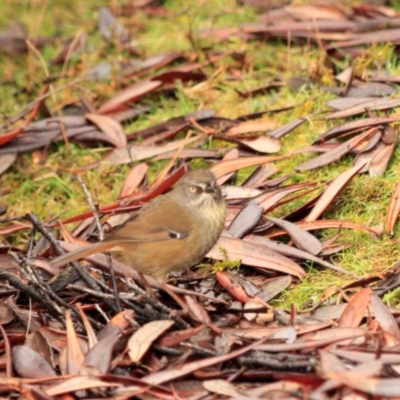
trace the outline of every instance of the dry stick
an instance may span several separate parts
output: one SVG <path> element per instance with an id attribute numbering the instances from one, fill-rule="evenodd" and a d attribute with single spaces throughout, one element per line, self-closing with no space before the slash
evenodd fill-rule
<path id="1" fill-rule="evenodd" d="M 90 191 L 87 186 L 79 175 L 76 176 L 81 185 L 93 214 L 99 233 L 100 241 L 104 240 L 104 234 L 100 220 L 98 208 L 94 203 L 93 198 Z M 117 310 L 118 314 L 121 310 L 121 305 L 117 288 L 117 284 L 114 269 L 112 265 L 112 261 L 111 257 L 109 253 L 107 253 L 107 262 L 110 272 L 113 285 L 113 290 L 116 302 Z"/>
<path id="2" fill-rule="evenodd" d="M 137 319 L 144 323 L 155 320 L 164 319 L 168 319 L 170 316 L 161 314 L 153 308 L 144 308 L 139 305 L 132 302 L 136 300 L 134 295 L 124 294 L 120 295 L 122 301 L 135 311 Z M 70 284 L 68 287 L 72 289 L 92 296 L 100 299 L 105 302 L 113 299 L 113 295 L 90 289 L 78 285 Z M 184 327 L 187 329 L 187 326 Z"/>
<path id="3" fill-rule="evenodd" d="M 0 277 L 6 280 L 8 280 L 10 285 L 19 290 L 25 293 L 30 297 L 34 299 L 45 306 L 49 313 L 51 315 L 58 320 L 60 316 L 58 312 L 51 303 L 46 302 L 41 294 L 40 294 L 30 286 L 26 284 L 19 278 L 15 275 L 8 272 L 0 268 Z"/>
<path id="4" fill-rule="evenodd" d="M 155 296 L 147 296 L 142 298 L 143 302 L 147 303 L 149 305 L 160 312 L 165 314 L 174 321 L 177 325 L 181 326 L 185 329 L 190 328 L 190 325 L 183 320 L 182 318 L 177 315 L 174 315 L 173 310 L 168 307 L 160 302 Z M 133 280 L 129 279 L 122 279 L 126 286 L 130 289 L 136 293 L 135 296 L 139 295 L 140 296 L 145 296 L 146 292 L 136 285 Z"/>
<path id="5" fill-rule="evenodd" d="M 24 219 L 28 219 L 36 228 L 49 242 L 55 249 L 59 255 L 65 254 L 64 250 L 61 247 L 58 242 L 47 228 L 42 225 L 34 213 L 29 213 L 25 215 Z M 99 287 L 95 279 L 83 268 L 82 268 L 78 262 L 75 261 L 71 263 L 73 267 L 81 279 L 91 288 L 95 290 L 99 290 Z M 113 312 L 117 312 L 116 308 L 114 304 L 108 301 L 106 304 Z"/>
<path id="6" fill-rule="evenodd" d="M 11 252 L 11 255 L 25 271 L 29 278 L 34 278 L 32 282 L 39 290 L 36 294 L 36 299 L 41 298 L 40 303 L 45 305 L 48 310 L 47 305 L 51 304 L 57 312 L 59 316 L 53 316 L 62 323 L 64 323 L 63 314 L 64 316 L 64 311 L 58 308 L 58 306 L 64 307 L 66 309 L 71 309 L 75 318 L 80 318 L 79 314 L 74 306 L 67 303 L 54 293 L 48 284 L 42 281 L 35 268 L 34 269 L 29 261 L 29 256 L 24 259 L 21 256 Z M 94 319 L 89 317 L 90 322 L 95 325 L 98 330 L 104 327 Z M 79 325 L 80 330 L 83 331 L 83 327 L 80 322 L 76 321 Z M 32 292 L 36 290 L 31 287 Z M 51 300 L 53 300 L 56 304 L 55 306 Z M 30 296 L 30 293 L 27 294 Z"/>
<path id="7" fill-rule="evenodd" d="M 309 372 L 315 371 L 317 364 L 317 360 L 315 357 L 311 357 L 299 356 L 290 354 L 272 355 L 267 353 L 261 352 L 254 352 L 247 356 L 243 356 L 238 358 L 239 364 L 245 366 L 263 366 L 273 370 L 282 371 L 300 371 L 298 370 Z"/>

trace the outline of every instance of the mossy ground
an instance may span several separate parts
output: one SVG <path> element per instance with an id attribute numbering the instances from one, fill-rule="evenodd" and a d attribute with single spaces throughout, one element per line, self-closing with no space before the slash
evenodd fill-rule
<path id="1" fill-rule="evenodd" d="M 262 42 L 233 39 L 228 43 L 218 44 L 206 39 L 196 39 L 195 49 L 187 36 L 201 28 L 232 26 L 257 20 L 255 9 L 239 6 L 232 0 L 201 0 L 191 5 L 181 0 L 165 1 L 168 17 L 154 18 L 141 11 L 121 20 L 130 31 L 142 57 L 179 50 L 185 51 L 188 57 L 201 54 L 200 48 L 209 46 L 216 50 L 234 50 L 245 55 L 244 70 L 241 61 L 232 57 L 226 57 L 213 66 L 204 68 L 210 77 L 206 82 L 186 88 L 180 85 L 175 96 L 151 95 L 142 102 L 153 107 L 152 111 L 124 128 L 128 134 L 185 113 L 210 108 L 221 116 L 234 118 L 249 113 L 293 105 L 293 110 L 264 116 L 263 119 L 273 119 L 278 127 L 297 118 L 327 110 L 326 102 L 334 97 L 320 87 L 334 85 L 334 72 L 325 64 L 325 54 L 318 47 L 289 45 L 283 40 Z M 42 52 L 46 67 L 33 50 L 27 55 L 3 55 L 0 59 L 0 80 L 2 84 L 2 101 L 0 107 L 0 118 L 5 120 L 38 96 L 48 73 L 59 78 L 54 84 L 55 88 L 66 85 L 100 63 L 109 62 L 115 65 L 133 58 L 117 46 L 104 42 L 97 30 L 98 6 L 115 7 L 123 5 L 124 1 L 35 0 L 25 1 L 4 0 L 0 17 L 0 29 L 16 18 L 23 23 L 31 35 L 60 37 L 53 45 L 46 46 Z M 9 215 L 19 215 L 31 210 L 44 220 L 70 217 L 88 209 L 86 198 L 73 171 L 76 166 L 88 164 L 101 158 L 106 148 L 81 147 L 75 144 L 53 144 L 44 161 L 40 161 L 36 153 L 21 154 L 14 166 L 0 177 L 2 194 L 1 203 L 9 206 Z M 390 239 L 385 233 L 377 240 L 362 232 L 343 229 L 337 241 L 350 247 L 334 258 L 336 262 L 353 274 L 346 277 L 310 264 L 310 274 L 302 283 L 292 286 L 277 302 L 285 306 L 294 303 L 300 305 L 319 299 L 325 289 L 332 285 L 342 286 L 354 280 L 354 275 L 365 277 L 383 272 L 399 259 L 398 239 Z M 390 198 L 400 175 L 399 154 L 397 150 L 386 173 L 381 178 L 372 178 L 366 175 L 357 176 L 329 210 L 326 218 L 354 221 L 374 227 L 384 224 Z M 96 83 L 85 81 L 59 91 L 46 102 L 48 108 L 54 111 L 74 101 L 82 94 L 98 106 L 128 83 L 129 79 L 112 76 L 110 80 Z M 97 203 L 101 205 L 114 203 L 130 165 L 118 166 L 106 166 L 82 173 L 82 177 L 88 184 Z M 391 45 L 372 45 L 365 57 L 354 61 L 356 73 L 363 76 L 368 68 L 397 75 L 398 61 Z M 320 134 L 341 122 L 312 118 L 283 139 L 282 154 L 308 145 Z M 334 178 L 350 166 L 352 161 L 350 157 L 324 168 L 308 172 L 295 172 L 290 182 L 326 181 Z M 49 63 L 62 49 L 62 39 L 88 34 L 88 43 L 82 55 L 73 57 L 66 65 L 54 66 Z M 278 90 L 248 98 L 241 97 L 235 90 L 246 91 L 272 80 L 278 77 L 288 84 Z M 302 154 L 277 163 L 280 174 L 293 173 L 296 166 L 310 158 L 311 154 Z M 289 83 L 292 77 L 313 78 L 321 84 L 308 88 L 292 89 Z M 25 235 L 16 235 L 2 239 L 24 247 Z M 156 173 L 165 164 L 150 162 L 152 174 Z M 323 231 L 320 238 L 329 238 L 338 232 Z M 398 296 L 392 295 L 389 302 L 393 305 L 398 303 Z M 348 65 L 349 61 L 336 62 L 341 69 Z M 232 71 L 236 71 L 239 78 L 233 79 Z M 400 235 L 400 228 L 396 227 L 396 235 Z"/>

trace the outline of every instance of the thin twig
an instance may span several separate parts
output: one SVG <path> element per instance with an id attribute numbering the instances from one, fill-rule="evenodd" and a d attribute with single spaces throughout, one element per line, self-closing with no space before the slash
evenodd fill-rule
<path id="1" fill-rule="evenodd" d="M 90 191 L 87 186 L 79 175 L 76 176 L 81 185 L 93 214 L 99 233 L 99 237 L 101 241 L 104 240 L 104 234 L 100 220 L 98 208 L 94 203 L 93 198 Z M 113 287 L 114 297 L 116 301 L 116 305 L 118 313 L 121 311 L 121 307 L 117 285 L 114 268 L 113 269 L 111 256 L 107 253 L 107 263 L 110 271 L 112 283 L 113 283 Z"/>

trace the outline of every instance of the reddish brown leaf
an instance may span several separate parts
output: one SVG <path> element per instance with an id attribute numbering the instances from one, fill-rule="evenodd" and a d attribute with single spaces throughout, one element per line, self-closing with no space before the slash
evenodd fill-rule
<path id="1" fill-rule="evenodd" d="M 400 120 L 400 117 L 375 117 L 373 118 L 365 118 L 352 121 L 342 124 L 336 127 L 330 129 L 326 132 L 317 138 L 314 142 L 315 144 L 319 144 L 331 139 L 342 135 L 348 132 L 356 131 L 360 129 L 364 129 L 379 125 L 384 125 L 392 122 L 396 122 Z"/>
<path id="2" fill-rule="evenodd" d="M 83 364 L 84 360 L 84 354 L 80 344 L 77 337 L 73 324 L 71 316 L 71 310 L 67 310 L 65 315 L 66 319 L 67 341 L 68 341 L 67 348 L 67 367 L 68 373 L 73 374 L 77 374 L 79 370 Z"/>
<path id="3" fill-rule="evenodd" d="M 155 342 L 158 346 L 172 347 L 176 346 L 185 341 L 196 335 L 205 328 L 202 324 L 196 327 L 184 330 L 171 332 L 166 334 Z"/>
<path id="4" fill-rule="evenodd" d="M 121 386 L 117 383 L 110 383 L 99 379 L 83 376 L 77 376 L 65 380 L 60 383 L 58 383 L 53 386 L 49 388 L 45 389 L 45 393 L 50 396 L 58 396 L 63 394 L 70 393 L 83 390 L 100 388 L 105 387 L 110 387 Z"/>
<path id="5" fill-rule="evenodd" d="M 345 328 L 358 327 L 363 319 L 368 306 L 370 302 L 370 297 L 372 293 L 372 289 L 368 287 L 363 289 L 359 292 L 355 294 L 347 305 L 340 318 L 337 325 L 341 328 Z"/>
<path id="6" fill-rule="evenodd" d="M 336 196 L 340 194 L 351 181 L 356 174 L 360 171 L 363 165 L 353 167 L 341 174 L 330 184 L 326 190 L 319 199 L 309 214 L 305 219 L 306 222 L 314 221 L 318 219 L 328 207 L 336 197 Z"/>
<path id="7" fill-rule="evenodd" d="M 171 70 L 164 73 L 155 76 L 150 79 L 153 81 L 157 81 L 163 84 L 172 84 L 176 81 L 179 80 L 183 82 L 187 82 L 191 81 L 196 82 L 200 82 L 204 81 L 207 77 L 201 73 L 197 73 L 190 71 Z"/>
<path id="8" fill-rule="evenodd" d="M 158 81 L 150 80 L 145 80 L 134 84 L 130 86 L 116 95 L 99 107 L 98 112 L 101 114 L 109 114 L 118 111 L 122 110 L 130 103 L 137 101 L 146 95 L 150 93 L 158 88 L 162 86 L 162 82 Z"/>
<path id="9" fill-rule="evenodd" d="M 243 303 L 245 303 L 251 300 L 251 297 L 248 296 L 246 292 L 243 288 L 238 282 L 232 274 L 227 271 L 216 271 L 216 278 L 219 284 L 235 299 Z"/>
<path id="10" fill-rule="evenodd" d="M 2 146 L 9 142 L 17 136 L 22 130 L 22 128 L 18 128 L 10 132 L 6 133 L 0 135 L 0 146 Z"/>
<path id="11" fill-rule="evenodd" d="M 243 168 L 260 164 L 276 161 L 288 158 L 288 156 L 261 156 L 257 157 L 249 157 L 231 160 L 219 161 L 209 168 L 214 174 L 218 178 Z"/>
<path id="12" fill-rule="evenodd" d="M 231 150 L 227 152 L 224 156 L 222 160 L 222 162 L 226 161 L 235 160 L 239 159 L 239 153 L 238 149 L 231 149 Z M 230 172 L 221 176 L 216 176 L 218 184 L 222 185 L 228 181 L 234 174 L 234 171 Z M 214 174 L 216 173 L 213 170 Z"/>
<path id="13" fill-rule="evenodd" d="M 228 136 L 232 136 L 241 135 L 247 133 L 265 131 L 270 130 L 275 128 L 276 122 L 272 120 L 265 121 L 244 121 L 233 127 L 228 129 L 225 133 Z"/>
<path id="14" fill-rule="evenodd" d="M 124 182 L 118 197 L 123 198 L 129 195 L 133 194 L 145 177 L 149 168 L 149 166 L 145 163 L 141 163 L 134 166 L 129 172 L 125 178 Z"/>
<path id="15" fill-rule="evenodd" d="M 400 214 L 400 180 L 397 184 L 393 194 L 390 201 L 386 218 L 386 229 L 392 237 L 394 234 L 394 226 Z"/>
<path id="16" fill-rule="evenodd" d="M 267 135 L 263 136 L 259 136 L 254 139 L 238 139 L 238 142 L 246 147 L 247 147 L 261 153 L 274 153 L 279 152 L 281 148 L 281 144 L 279 140 L 270 136 Z"/>
<path id="17" fill-rule="evenodd" d="M 44 335 L 39 331 L 34 331 L 27 336 L 25 345 L 38 353 L 42 357 L 45 359 L 50 366 L 53 366 L 53 351 Z"/>

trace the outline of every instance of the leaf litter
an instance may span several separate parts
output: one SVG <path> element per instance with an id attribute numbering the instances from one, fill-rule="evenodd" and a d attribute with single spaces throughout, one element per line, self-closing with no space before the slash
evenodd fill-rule
<path id="1" fill-rule="evenodd" d="M 378 239 L 382 230 L 359 222 L 330 218 L 329 210 L 358 175 L 368 172 L 372 178 L 386 173 L 398 141 L 397 90 L 398 79 L 371 69 L 362 77 L 353 66 L 337 72 L 337 87 L 325 88 L 339 97 L 325 105 L 336 110 L 322 117 L 334 125 L 310 144 L 291 153 L 285 151 L 286 136 L 306 122 L 320 117 L 305 114 L 279 126 L 265 117 L 279 108 L 231 119 L 208 109 L 180 116 L 126 135 L 127 124 L 150 110 L 140 103 L 162 93 L 176 93 L 183 85 L 190 88 L 207 83 L 213 76 L 204 72 L 206 66 L 218 70 L 218 62 L 238 52 L 214 52 L 211 44 L 205 51 L 205 61 L 191 60 L 180 51 L 157 55 L 124 66 L 116 73 L 137 79 L 106 100 L 93 105 L 83 98 L 77 99 L 78 115 L 69 115 L 65 111 L 42 118 L 47 98 L 47 86 L 40 98 L 28 106 L 25 111 L 3 122 L 0 137 L 0 174 L 6 174 L 19 154 L 49 147 L 53 142 L 72 141 L 95 147 L 99 141 L 111 147 L 101 161 L 72 168 L 73 173 L 109 164 L 133 164 L 115 203 L 93 207 L 91 211 L 58 221 L 50 214 L 44 224 L 33 214 L 2 217 L 0 233 L 4 236 L 23 231 L 32 233 L 27 251 L 1 241 L 0 310 L 3 367 L 0 378 L 2 392 L 37 399 L 69 395 L 78 398 L 195 398 L 265 399 L 275 394 L 285 398 L 355 397 L 394 398 L 399 394 L 398 364 L 399 310 L 384 304 L 377 289 L 398 278 L 398 267 L 389 276 L 376 276 L 367 281 L 352 273 L 354 284 L 333 290 L 312 309 L 281 310 L 270 301 L 308 277 L 310 263 L 349 275 L 331 256 L 345 248 L 336 242 L 342 229 L 363 230 Z M 126 214 L 170 189 L 182 176 L 190 161 L 200 157 L 212 170 L 225 191 L 228 213 L 224 234 L 207 256 L 216 272 L 193 270 L 170 276 L 170 284 L 161 284 L 113 260 L 112 266 L 119 290 L 113 291 L 108 259 L 100 254 L 72 269 L 54 272 L 47 260 L 99 236 L 97 218 L 106 232 Z M 289 40 L 295 46 L 311 43 L 321 47 L 329 63 L 337 63 L 346 57 L 354 62 L 366 53 L 371 43 L 400 43 L 398 15 L 389 6 L 354 6 L 321 4 L 265 6 L 264 2 L 249 0 L 242 3 L 259 8 L 258 20 L 251 24 L 205 30 L 195 34 L 214 43 L 235 40 Z M 129 31 L 117 16 L 141 10 L 156 18 L 169 12 L 151 2 L 133 2 L 129 7 L 99 10 L 99 31 L 103 38 L 128 52 L 136 53 Z M 295 168 L 301 172 L 351 160 L 354 164 L 323 185 L 312 181 L 292 182 L 289 175 L 279 176 L 278 162 L 301 154 L 309 159 Z M 26 34 L 21 24 L 12 23 L 0 33 L 0 49 L 10 54 L 27 53 Z M 387 211 L 386 231 L 393 236 L 400 209 L 399 188 L 397 184 Z M 267 91 L 279 91 L 283 84 L 278 79 L 253 89 L 236 91 L 244 98 L 253 98 Z M 149 165 L 154 157 L 172 159 L 152 185 L 148 182 Z M 54 60 L 54 64 L 80 53 L 82 46 L 67 40 L 67 51 Z M 253 171 L 242 184 L 233 185 L 239 172 L 250 167 Z M 331 229 L 338 233 L 329 242 L 322 241 L 321 231 Z M 210 140 L 223 141 L 224 149 L 205 148 Z M 36 38 L 37 48 L 53 43 L 53 38 Z M 36 244 L 33 239 L 37 231 L 41 235 Z M 61 235 L 55 236 L 56 228 L 61 226 Z M 79 224 L 71 231 L 70 222 Z M 283 206 L 291 211 L 284 216 Z M 90 71 L 87 79 L 96 79 Z"/>

